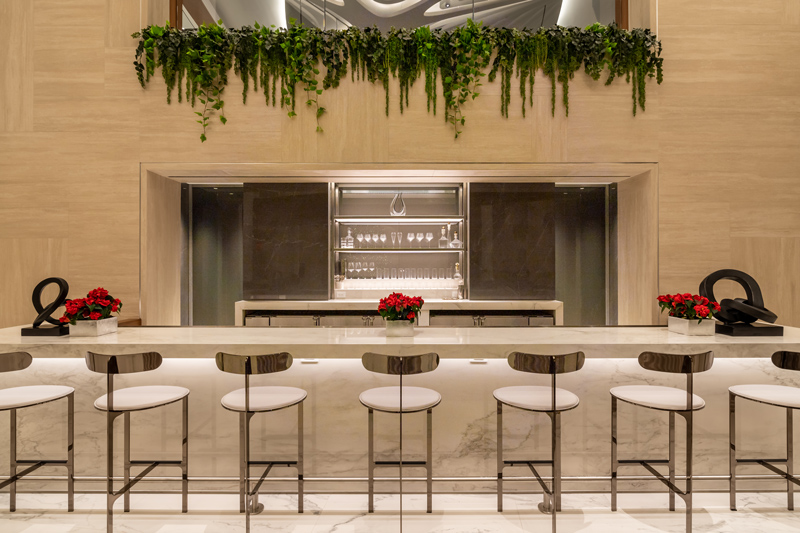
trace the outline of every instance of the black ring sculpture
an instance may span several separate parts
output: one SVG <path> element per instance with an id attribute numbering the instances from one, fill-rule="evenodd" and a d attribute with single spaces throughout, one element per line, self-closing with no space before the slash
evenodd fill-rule
<path id="1" fill-rule="evenodd" d="M 42 281 L 34 288 L 32 296 L 32 303 L 38 315 L 33 322 L 33 328 L 39 328 L 45 321 L 51 324 L 59 326 L 60 322 L 56 319 L 52 318 L 52 314 L 56 311 L 56 309 L 63 305 L 67 298 L 69 288 L 68 283 L 64 279 L 56 277 L 51 277 Z M 59 293 L 53 302 L 44 307 L 41 302 L 42 290 L 53 282 L 59 286 Z"/>
<path id="2" fill-rule="evenodd" d="M 758 283 L 749 275 L 741 271 L 732 269 L 723 269 L 712 273 L 702 280 L 699 289 L 700 295 L 705 297 L 712 301 L 716 301 L 713 291 L 713 287 L 718 281 L 723 279 L 735 281 L 743 287 L 746 293 L 746 298 L 724 299 L 719 302 L 721 309 L 713 316 L 726 324 L 733 324 L 739 322 L 746 324 L 751 324 L 759 320 L 773 324 L 777 319 L 777 315 L 764 307 L 762 294 Z"/>

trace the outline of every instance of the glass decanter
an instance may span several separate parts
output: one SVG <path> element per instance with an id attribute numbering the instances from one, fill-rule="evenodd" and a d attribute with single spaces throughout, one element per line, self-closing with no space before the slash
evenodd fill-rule
<path id="1" fill-rule="evenodd" d="M 449 246 L 449 240 L 447 236 L 447 231 L 446 227 L 443 226 L 441 230 L 441 235 L 438 241 L 438 247 L 441 248 L 448 248 Z"/>
<path id="2" fill-rule="evenodd" d="M 458 233 L 454 231 L 454 236 L 452 240 L 449 245 L 450 248 L 458 249 L 462 248 L 462 243 L 463 242 L 458 239 Z"/>
<path id="3" fill-rule="evenodd" d="M 462 274 L 460 272 L 460 265 L 457 261 L 455 264 L 455 271 L 453 275 L 453 280 L 455 280 L 457 285 L 457 299 L 464 299 L 464 282 Z"/>
<path id="4" fill-rule="evenodd" d="M 354 248 L 354 238 L 352 234 L 352 228 L 348 228 L 347 233 L 347 235 L 345 239 L 345 247 L 348 248 Z"/>

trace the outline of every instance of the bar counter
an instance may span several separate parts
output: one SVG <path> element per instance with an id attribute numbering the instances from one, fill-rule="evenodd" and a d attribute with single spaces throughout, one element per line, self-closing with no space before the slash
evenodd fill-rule
<path id="1" fill-rule="evenodd" d="M 213 358 L 218 351 L 249 354 L 289 351 L 296 362 L 288 371 L 253 378 L 252 385 L 284 385 L 305 388 L 305 463 L 311 491 L 325 478 L 353 479 L 347 490 L 364 490 L 367 465 L 367 411 L 357 398 L 367 388 L 397 384 L 396 376 L 375 375 L 364 369 L 359 358 L 366 350 L 400 355 L 436 351 L 443 360 L 436 371 L 406 378 L 404 384 L 433 388 L 443 396 L 433 415 L 434 478 L 436 491 L 492 490 L 496 458 L 496 404 L 492 391 L 510 385 L 549 384 L 549 377 L 512 371 L 504 357 L 514 350 L 555 354 L 581 350 L 588 356 L 583 370 L 559 377 L 558 385 L 575 393 L 582 403 L 562 416 L 564 490 L 608 490 L 610 442 L 610 387 L 629 384 L 651 384 L 685 387 L 683 376 L 651 372 L 639 367 L 635 356 L 647 350 L 689 354 L 713 349 L 716 359 L 712 370 L 695 376 L 695 391 L 707 404 L 695 417 L 695 469 L 697 490 L 724 489 L 728 466 L 728 386 L 746 383 L 772 383 L 800 386 L 800 376 L 774 367 L 768 357 L 777 350 L 800 350 L 800 329 L 787 327 L 782 338 L 691 337 L 668 332 L 666 327 L 418 328 L 413 338 L 386 338 L 382 328 L 135 327 L 97 338 L 21 338 L 19 327 L 0 329 L 0 352 L 26 350 L 35 357 L 30 369 L 0 375 L 0 387 L 40 384 L 61 384 L 75 387 L 77 476 L 104 476 L 105 418 L 92 405 L 105 391 L 105 376 L 88 371 L 83 359 L 87 351 L 113 354 L 156 350 L 166 357 L 162 366 L 151 372 L 118 376 L 117 387 L 140 385 L 179 385 L 189 388 L 189 475 L 194 489 L 215 479 L 231 481 L 238 475 L 238 417 L 220 406 L 222 396 L 244 385 L 242 377 L 219 372 Z M 666 457 L 668 443 L 666 413 L 620 406 L 621 455 Z M 180 407 L 134 413 L 136 452 L 149 457 L 175 458 L 180 438 Z M 740 452 L 761 455 L 778 453 L 784 440 L 785 415 L 782 410 L 746 401 L 738 413 L 748 422 L 740 439 Z M 506 456 L 547 456 L 549 447 L 549 422 L 546 416 L 511 412 L 504 416 Z M 294 412 L 277 412 L 253 418 L 254 454 L 269 449 L 272 455 L 292 457 L 296 446 L 297 417 Z M 59 455 L 65 425 L 55 416 L 36 416 L 56 407 L 45 405 L 28 409 L 20 417 L 20 442 L 38 442 L 35 453 Z M 404 416 L 404 448 L 410 460 L 424 451 L 424 415 Z M 376 416 L 377 452 L 387 455 L 397 450 L 397 416 Z M 767 488 L 785 488 L 785 481 L 752 482 Z M 0 464 L 7 460 L 6 436 L 0 437 Z"/>

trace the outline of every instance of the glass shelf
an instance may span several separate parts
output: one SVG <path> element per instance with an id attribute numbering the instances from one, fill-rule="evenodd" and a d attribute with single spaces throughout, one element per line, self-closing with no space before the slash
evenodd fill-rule
<path id="1" fill-rule="evenodd" d="M 464 248 L 384 248 L 334 248 L 333 251 L 337 252 L 360 253 L 395 253 L 399 252 L 430 253 L 462 252 L 464 252 Z"/>

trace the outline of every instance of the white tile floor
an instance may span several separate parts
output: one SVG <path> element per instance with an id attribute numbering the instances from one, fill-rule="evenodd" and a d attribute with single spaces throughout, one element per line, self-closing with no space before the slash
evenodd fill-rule
<path id="1" fill-rule="evenodd" d="M 550 531 L 550 516 L 540 513 L 536 506 L 541 497 L 506 496 L 504 513 L 495 512 L 495 497 L 490 495 L 443 495 L 434 497 L 434 514 L 424 514 L 424 496 L 406 496 L 404 506 L 408 511 L 403 521 L 403 531 L 407 533 L 534 533 Z M 306 513 L 301 516 L 291 510 L 297 503 L 290 497 L 261 497 L 268 510 L 252 518 L 252 533 L 396 533 L 400 532 L 397 497 L 376 498 L 376 514 L 366 515 L 366 497 L 346 495 L 311 495 L 306 498 Z M 133 495 L 131 514 L 122 514 L 120 501 L 115 516 L 115 531 L 121 533 L 235 533 L 244 531 L 244 516 L 230 509 L 239 509 L 236 496 L 190 495 L 190 511 L 186 516 L 174 511 L 180 506 L 179 496 Z M 620 510 L 615 513 L 610 512 L 608 495 L 564 495 L 563 510 L 558 517 L 558 532 L 632 533 L 684 532 L 684 514 L 679 502 L 677 512 L 666 512 L 667 496 L 622 494 L 619 498 Z M 775 533 L 800 531 L 800 510 L 793 512 L 785 510 L 785 494 L 746 494 L 739 495 L 739 512 L 730 512 L 727 494 L 695 494 L 694 532 L 730 533 Z M 63 496 L 19 494 L 17 512 L 0 511 L 0 533 L 92 533 L 105 531 L 104 495 L 76 495 L 76 512 L 67 514 Z M 7 509 L 7 494 L 1 494 L 0 509 Z"/>

